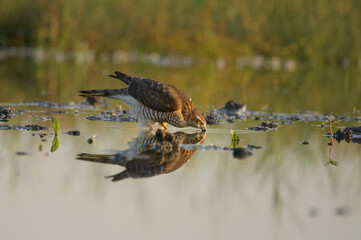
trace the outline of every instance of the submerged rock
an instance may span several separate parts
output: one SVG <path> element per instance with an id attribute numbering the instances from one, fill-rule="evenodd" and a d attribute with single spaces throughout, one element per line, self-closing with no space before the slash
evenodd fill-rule
<path id="1" fill-rule="evenodd" d="M 344 140 L 349 143 L 360 143 L 361 145 L 361 126 L 359 127 L 348 127 L 344 129 L 338 129 L 336 133 L 333 133 L 333 138 L 340 142 L 343 140 Z M 326 135 L 329 137 L 332 135 L 329 133 Z"/>
<path id="2" fill-rule="evenodd" d="M 244 104 L 239 104 L 233 100 L 228 100 L 230 101 L 226 102 L 224 107 L 220 109 L 219 110 L 220 113 L 222 113 L 233 116 L 241 115 L 245 113 L 247 109 L 246 105 Z"/>

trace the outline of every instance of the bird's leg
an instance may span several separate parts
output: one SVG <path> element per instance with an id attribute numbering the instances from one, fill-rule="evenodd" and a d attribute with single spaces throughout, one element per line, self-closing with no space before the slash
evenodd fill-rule
<path id="1" fill-rule="evenodd" d="M 159 126 L 165 130 L 167 130 L 166 124 L 168 123 L 165 122 L 159 122 L 159 125 L 157 126 Z"/>

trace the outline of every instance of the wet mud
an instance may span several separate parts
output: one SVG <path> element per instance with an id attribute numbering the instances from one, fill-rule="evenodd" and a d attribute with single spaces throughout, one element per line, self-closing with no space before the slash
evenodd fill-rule
<path id="1" fill-rule="evenodd" d="M 278 122 L 278 124 L 291 124 L 295 122 L 328 121 L 333 121 L 337 120 L 347 122 L 352 121 L 361 122 L 361 117 L 357 116 L 349 116 L 332 114 L 308 113 L 293 113 L 289 114 L 281 113 L 274 113 L 248 110 L 246 104 L 241 104 L 234 101 L 233 99 L 225 103 L 224 107 L 217 109 L 213 109 L 208 112 L 203 113 L 206 119 L 208 125 L 214 125 L 221 124 L 225 122 L 231 122 L 248 119 Z M 101 110 L 105 107 L 107 107 L 107 101 L 102 101 L 98 99 L 85 99 L 85 101 L 78 103 L 71 102 L 69 103 L 60 103 L 44 101 L 39 102 L 7 103 L 3 106 L 0 106 L 0 120 L 13 117 L 24 112 L 30 112 L 60 114 L 65 114 L 70 112 L 70 109 L 75 115 L 79 114 L 79 110 Z M 100 114 L 86 116 L 87 119 L 94 121 L 107 121 L 130 122 L 135 122 L 136 120 L 128 115 L 128 111 L 116 109 L 117 110 L 108 110 L 98 113 Z M 43 111 L 35 110 L 24 110 L 16 108 L 18 107 L 25 107 L 28 106 L 49 108 L 51 109 Z"/>

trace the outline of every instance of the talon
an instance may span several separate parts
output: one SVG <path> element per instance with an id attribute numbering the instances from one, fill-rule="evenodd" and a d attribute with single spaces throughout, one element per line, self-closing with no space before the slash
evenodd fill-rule
<path id="1" fill-rule="evenodd" d="M 166 124 L 168 123 L 162 122 L 158 124 L 160 125 L 160 126 L 164 128 L 164 130 L 167 130 Z"/>

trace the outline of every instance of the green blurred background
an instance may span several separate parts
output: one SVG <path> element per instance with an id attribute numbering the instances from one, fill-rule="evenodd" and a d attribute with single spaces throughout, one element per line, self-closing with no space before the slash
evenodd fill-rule
<path id="1" fill-rule="evenodd" d="M 113 51 L 121 49 L 134 49 L 141 52 L 151 52 L 196 55 L 206 58 L 225 57 L 229 58 L 253 54 L 294 58 L 301 61 L 340 62 L 346 58 L 357 62 L 361 53 L 361 0 L 321 0 L 317 1 L 303 0 L 290 1 L 286 0 L 273 1 L 257 0 L 181 0 L 126 1 L 108 0 L 80 0 L 76 1 L 58 0 L 14 0 L 0 2 L 0 46 L 41 46 L 47 49 L 74 50 L 90 49 L 96 53 Z"/>

